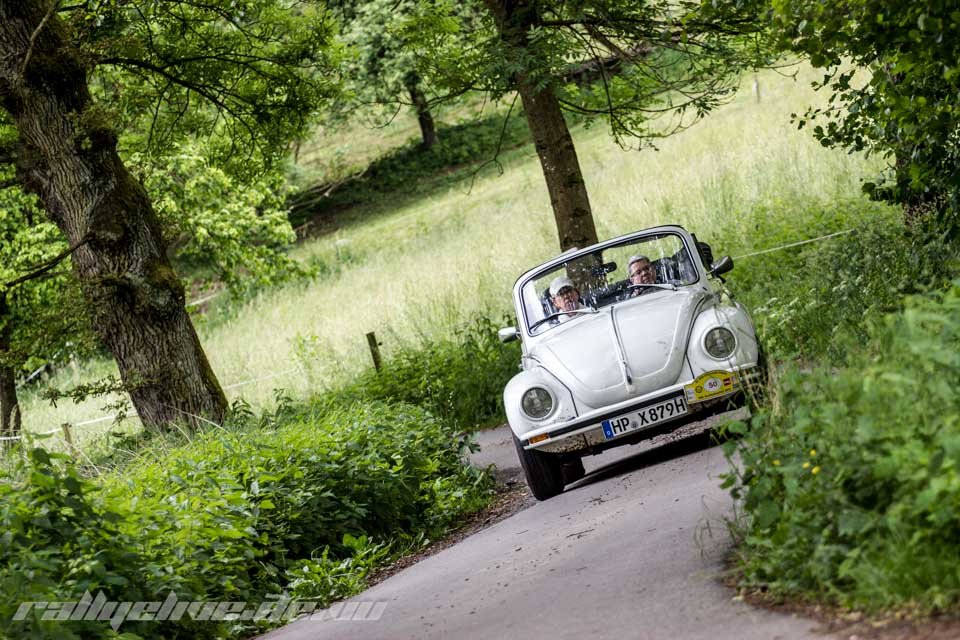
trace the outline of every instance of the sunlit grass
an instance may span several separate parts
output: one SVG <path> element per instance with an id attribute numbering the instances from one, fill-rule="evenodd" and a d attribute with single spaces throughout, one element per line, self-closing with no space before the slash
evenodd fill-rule
<path id="1" fill-rule="evenodd" d="M 538 160 L 531 146 L 503 154 L 504 176 L 491 169 L 444 192 L 427 194 L 423 199 L 393 209 L 390 202 L 355 212 L 337 232 L 296 247 L 294 256 L 342 267 L 336 276 L 268 291 L 245 303 L 233 320 L 198 324 L 202 341 L 214 369 L 231 399 L 242 398 L 256 408 L 271 405 L 277 387 L 299 398 L 343 381 L 371 364 L 364 333 L 376 331 L 386 353 L 402 342 L 449 331 L 471 313 L 509 311 L 511 285 L 521 272 L 556 253 L 558 247 L 552 215 Z M 659 142 L 659 150 L 629 151 L 616 146 L 601 126 L 575 132 L 600 237 L 607 237 L 658 224 L 679 223 L 707 240 L 720 236 L 733 239 L 731 246 L 714 246 L 717 255 L 765 247 L 765 239 L 753 233 L 758 209 L 790 216 L 792 203 L 820 203 L 827 212 L 834 200 L 860 197 L 860 182 L 880 169 L 877 162 L 825 149 L 790 122 L 790 115 L 817 99 L 806 82 L 768 73 L 761 76 L 762 102 L 746 90 L 734 101 L 688 131 Z M 103 399 L 51 407 L 35 396 L 23 394 L 24 419 L 27 430 L 41 431 L 66 422 L 78 422 L 102 416 Z M 58 375 L 54 383 L 61 387 L 108 373 L 113 366 L 100 362 Z M 107 423 L 77 429 L 80 441 L 109 427 Z M 803 220 L 797 220 L 798 240 L 804 236 Z"/>

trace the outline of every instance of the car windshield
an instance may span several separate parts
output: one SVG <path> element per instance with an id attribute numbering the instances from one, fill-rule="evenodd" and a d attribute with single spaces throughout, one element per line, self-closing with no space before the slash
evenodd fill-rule
<path id="1" fill-rule="evenodd" d="M 587 315 L 602 307 L 631 300 L 650 292 L 694 283 L 700 278 L 681 237 L 675 233 L 662 233 L 611 245 L 571 259 L 526 281 L 521 288 L 525 320 L 531 333 L 536 335 L 570 320 Z"/>

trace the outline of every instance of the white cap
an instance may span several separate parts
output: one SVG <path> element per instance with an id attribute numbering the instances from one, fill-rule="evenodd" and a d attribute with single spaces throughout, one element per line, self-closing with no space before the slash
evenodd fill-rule
<path id="1" fill-rule="evenodd" d="M 566 276 L 558 276 L 552 280 L 549 290 L 551 296 L 555 296 L 565 287 L 571 287 L 575 288 L 572 280 Z"/>
<path id="2" fill-rule="evenodd" d="M 645 261 L 650 262 L 650 260 L 647 256 L 641 255 L 634 255 L 629 258 L 627 265 L 628 267 L 634 263 L 640 261 Z"/>

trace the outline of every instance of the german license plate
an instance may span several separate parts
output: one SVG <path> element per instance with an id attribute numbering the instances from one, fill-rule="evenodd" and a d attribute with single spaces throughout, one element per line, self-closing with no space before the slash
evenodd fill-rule
<path id="1" fill-rule="evenodd" d="M 632 431 L 643 429 L 688 413 L 688 407 L 683 396 L 676 397 L 656 404 L 647 406 L 622 416 L 602 421 L 601 425 L 606 439 L 611 439 Z"/>

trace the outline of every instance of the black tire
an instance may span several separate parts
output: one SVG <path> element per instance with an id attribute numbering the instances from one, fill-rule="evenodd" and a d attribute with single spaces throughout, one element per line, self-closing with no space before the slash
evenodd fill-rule
<path id="1" fill-rule="evenodd" d="M 760 372 L 758 383 L 749 389 L 748 400 L 752 408 L 759 408 L 765 404 L 767 399 L 767 394 L 770 383 L 769 368 L 769 363 L 763 345 L 758 342 L 758 361 L 757 365 Z"/>
<path id="2" fill-rule="evenodd" d="M 524 472 L 528 486 L 536 499 L 543 501 L 561 493 L 564 487 L 564 480 L 561 460 L 559 455 L 533 450 L 525 450 L 518 439 L 514 436 L 514 442 L 522 468 Z"/>
<path id="3" fill-rule="evenodd" d="M 571 484 L 583 478 L 586 474 L 582 459 L 576 455 L 563 459 L 561 465 L 563 481 L 565 485 Z"/>

